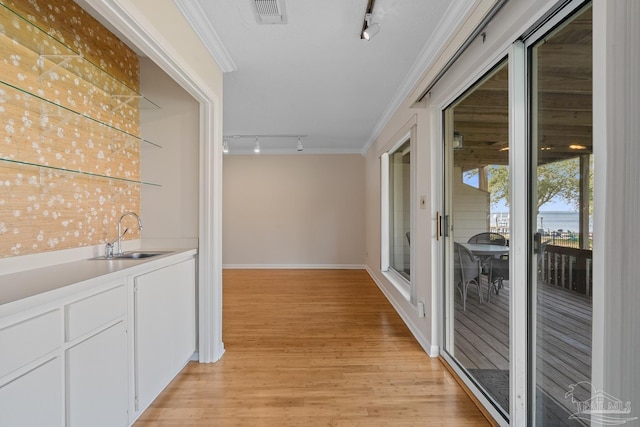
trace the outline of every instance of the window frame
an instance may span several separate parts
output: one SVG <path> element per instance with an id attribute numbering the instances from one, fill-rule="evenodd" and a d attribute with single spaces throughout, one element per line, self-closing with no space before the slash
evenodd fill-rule
<path id="1" fill-rule="evenodd" d="M 410 163 L 409 196 L 409 232 L 414 236 L 415 216 L 415 170 L 416 136 L 416 124 L 415 118 L 408 123 L 389 141 L 388 147 L 380 156 L 381 188 L 381 211 L 380 215 L 381 221 L 381 248 L 380 271 L 409 302 L 416 305 L 415 275 L 411 273 L 409 280 L 401 274 L 391 265 L 391 210 L 393 206 L 391 199 L 391 156 L 397 152 L 405 143 L 409 142 Z M 410 269 L 414 264 L 414 245 L 409 245 L 409 263 Z"/>

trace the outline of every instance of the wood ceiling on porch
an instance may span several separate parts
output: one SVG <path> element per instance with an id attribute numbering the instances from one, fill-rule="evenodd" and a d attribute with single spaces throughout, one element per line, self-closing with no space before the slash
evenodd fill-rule
<path id="1" fill-rule="evenodd" d="M 590 8 L 537 44 L 531 57 L 532 69 L 538 76 L 531 88 L 533 102 L 537 102 L 538 106 L 531 105 L 532 114 L 538 113 L 538 127 L 531 132 L 538 140 L 538 164 L 544 164 L 592 153 L 592 14 Z M 463 147 L 455 151 L 454 162 L 465 171 L 489 165 L 508 165 L 509 124 L 508 95 L 508 67 L 505 63 L 501 68 L 464 97 L 454 108 L 454 131 L 463 135 L 464 139 Z M 584 149 L 575 149 L 581 145 Z"/>

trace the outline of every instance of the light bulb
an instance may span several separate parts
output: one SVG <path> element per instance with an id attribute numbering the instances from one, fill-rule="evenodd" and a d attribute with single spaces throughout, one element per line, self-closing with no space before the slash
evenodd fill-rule
<path id="1" fill-rule="evenodd" d="M 363 33 L 363 38 L 368 41 L 369 40 L 379 32 L 380 26 L 377 22 L 372 24 L 367 26 L 367 27 Z"/>

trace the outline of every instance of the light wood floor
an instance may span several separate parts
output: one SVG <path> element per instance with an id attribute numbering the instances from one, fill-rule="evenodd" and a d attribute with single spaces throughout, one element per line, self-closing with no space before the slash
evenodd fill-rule
<path id="1" fill-rule="evenodd" d="M 226 351 L 222 359 L 214 364 L 190 363 L 141 417 L 136 426 L 367 426 L 485 426 L 490 424 L 439 361 L 428 357 L 366 272 L 361 270 L 226 270 L 224 274 L 223 335 Z"/>

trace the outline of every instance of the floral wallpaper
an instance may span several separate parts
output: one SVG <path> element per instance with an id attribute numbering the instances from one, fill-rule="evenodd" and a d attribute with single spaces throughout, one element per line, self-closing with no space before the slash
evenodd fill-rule
<path id="1" fill-rule="evenodd" d="M 138 97 L 133 96 L 138 87 L 138 59 L 134 53 L 71 0 L 37 1 L 0 1 L 0 257 L 5 257 L 102 243 L 115 239 L 117 220 L 123 212 L 139 210 L 140 190 L 140 154 Z M 132 231 L 128 238 L 138 238 Z"/>

